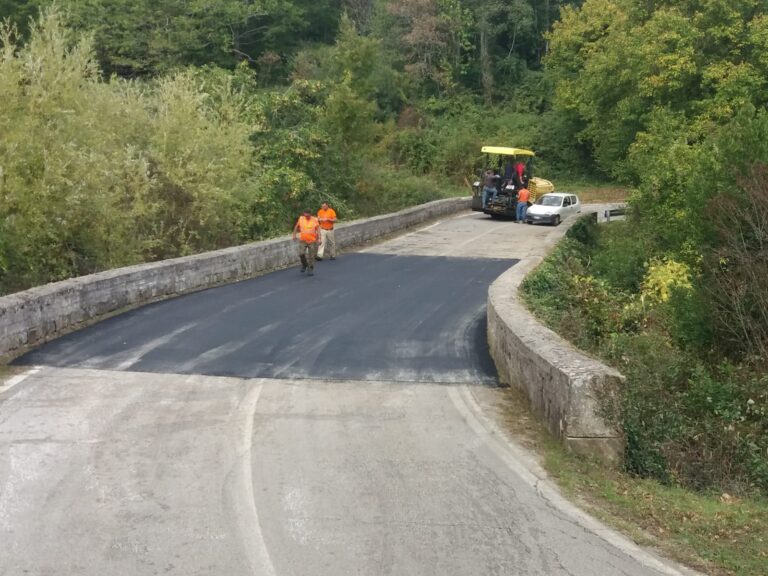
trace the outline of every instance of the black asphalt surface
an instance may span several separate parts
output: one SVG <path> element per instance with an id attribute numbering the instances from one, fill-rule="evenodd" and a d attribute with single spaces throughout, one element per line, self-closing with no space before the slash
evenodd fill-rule
<path id="1" fill-rule="evenodd" d="M 496 373 L 487 351 L 485 308 L 489 283 L 517 261 L 508 259 L 473 259 L 356 253 L 343 255 L 335 261 L 318 262 L 313 278 L 300 274 L 296 267 L 257 278 L 148 305 L 55 340 L 17 359 L 15 364 L 146 372 L 297 379 L 370 380 L 428 382 L 496 382 Z"/>

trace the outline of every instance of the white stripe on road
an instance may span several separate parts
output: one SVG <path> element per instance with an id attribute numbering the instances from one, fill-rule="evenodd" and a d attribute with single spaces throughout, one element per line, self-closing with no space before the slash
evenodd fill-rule
<path id="1" fill-rule="evenodd" d="M 583 511 L 562 496 L 557 488 L 548 479 L 546 473 L 524 449 L 512 443 L 495 423 L 484 415 L 481 408 L 477 403 L 469 387 L 467 385 L 448 389 L 448 393 L 454 405 L 465 421 L 485 445 L 489 448 L 521 479 L 530 486 L 547 502 L 584 529 L 598 536 L 611 546 L 622 552 L 642 565 L 667 576 L 691 576 L 699 573 L 681 566 L 672 566 L 645 550 Z"/>
<path id="2" fill-rule="evenodd" d="M 226 479 L 227 504 L 236 520 L 242 542 L 253 576 L 275 576 L 276 573 L 262 533 L 256 506 L 252 475 L 252 451 L 253 429 L 256 408 L 263 386 L 263 380 L 258 380 L 239 404 L 237 415 L 240 432 L 236 448 L 236 460 Z"/>
<path id="3" fill-rule="evenodd" d="M 0 386 L 0 394 L 7 392 L 16 386 L 21 383 L 29 377 L 39 372 L 41 367 L 35 366 L 35 367 L 21 374 L 15 376 L 10 379 Z"/>

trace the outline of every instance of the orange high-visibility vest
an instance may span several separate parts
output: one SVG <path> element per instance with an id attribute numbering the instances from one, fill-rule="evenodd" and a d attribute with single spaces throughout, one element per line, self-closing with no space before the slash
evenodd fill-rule
<path id="1" fill-rule="evenodd" d="M 518 202 L 526 202 L 529 200 L 530 194 L 529 190 L 525 188 L 523 188 L 519 191 L 518 196 Z"/>
<path id="2" fill-rule="evenodd" d="M 318 232 L 319 222 L 316 218 L 312 216 L 308 218 L 301 216 L 298 221 L 300 232 L 300 241 L 311 243 L 316 241 Z"/>
<path id="3" fill-rule="evenodd" d="M 330 207 L 326 210 L 320 209 L 317 214 L 318 218 L 336 218 L 337 216 L 334 210 Z M 329 222 L 320 222 L 321 228 L 328 230 L 332 230 L 334 227 L 334 222 Z"/>

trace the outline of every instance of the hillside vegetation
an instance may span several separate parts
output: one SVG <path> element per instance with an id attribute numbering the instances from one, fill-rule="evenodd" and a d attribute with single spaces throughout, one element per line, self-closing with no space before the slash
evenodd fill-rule
<path id="1" fill-rule="evenodd" d="M 540 123 L 547 91 L 540 67 L 547 32 L 560 4 L 519 0 L 513 4 L 448 0 L 391 1 L 219 0 L 202 4 L 173 0 L 128 2 L 120 0 L 1 1 L 0 70 L 0 294 L 112 267 L 194 253 L 286 233 L 303 207 L 315 208 L 327 198 L 345 219 L 385 212 L 446 196 L 469 193 L 463 179 L 480 164 L 480 143 L 490 141 L 546 148 L 557 122 Z M 559 161 L 557 153 L 545 153 L 552 169 Z"/>

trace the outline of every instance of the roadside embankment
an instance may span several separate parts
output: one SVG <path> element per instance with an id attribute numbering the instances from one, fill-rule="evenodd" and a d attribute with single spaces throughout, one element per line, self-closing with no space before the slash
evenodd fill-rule
<path id="1" fill-rule="evenodd" d="M 251 277 L 295 264 L 298 260 L 295 244 L 289 236 L 191 256 L 116 269 L 45 285 L 0 298 L 0 358 L 10 359 L 30 347 L 47 341 L 97 319 L 131 307 Z M 394 213 L 341 224 L 336 229 L 337 246 L 342 250 L 365 244 L 437 218 L 469 208 L 469 199 L 453 198 L 433 202 Z"/>
<path id="2" fill-rule="evenodd" d="M 551 434 L 562 441 L 568 449 L 613 463 L 621 459 L 624 443 L 619 432 L 601 417 L 600 399 L 611 396 L 624 379 L 620 373 L 579 351 L 553 331 L 540 324 L 521 300 L 518 290 L 524 278 L 537 267 L 578 219 L 572 218 L 561 223 L 531 254 L 501 276 L 490 286 L 488 302 L 488 338 L 490 350 L 502 381 L 525 390 L 533 412 L 543 420 Z M 596 218 L 598 213 L 593 211 L 582 217 Z"/>

